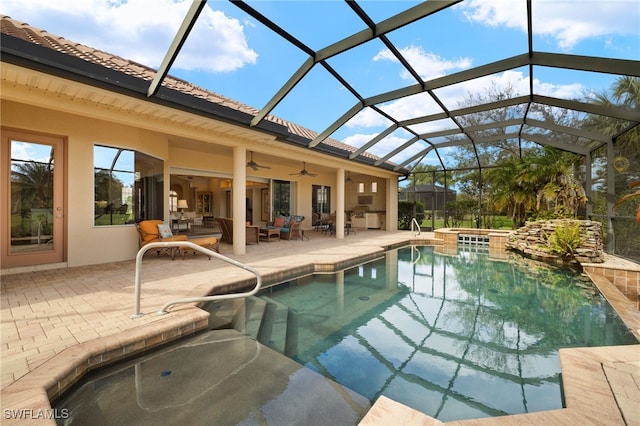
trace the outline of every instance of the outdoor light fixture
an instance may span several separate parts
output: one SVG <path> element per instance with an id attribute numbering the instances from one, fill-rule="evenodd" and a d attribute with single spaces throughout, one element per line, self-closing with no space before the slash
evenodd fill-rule
<path id="1" fill-rule="evenodd" d="M 179 199 L 181 200 L 178 200 L 177 208 L 180 209 L 181 213 L 181 220 L 184 219 L 184 210 L 189 208 L 188 207 L 187 200 L 183 199 Z"/>

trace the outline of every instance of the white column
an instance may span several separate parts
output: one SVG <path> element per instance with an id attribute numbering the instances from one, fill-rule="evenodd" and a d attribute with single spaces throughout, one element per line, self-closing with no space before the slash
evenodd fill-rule
<path id="1" fill-rule="evenodd" d="M 397 177 L 392 178 L 386 178 L 386 212 L 385 229 L 388 231 L 397 231 L 398 221 L 398 190 L 399 186 Z"/>
<path id="2" fill-rule="evenodd" d="M 232 194 L 233 216 L 233 254 L 246 254 L 246 173 L 246 149 L 243 147 L 234 147 L 233 152 L 233 181 Z"/>
<path id="3" fill-rule="evenodd" d="M 345 217 L 345 171 L 342 167 L 336 170 L 336 213 L 335 234 L 337 239 L 344 239 Z"/>

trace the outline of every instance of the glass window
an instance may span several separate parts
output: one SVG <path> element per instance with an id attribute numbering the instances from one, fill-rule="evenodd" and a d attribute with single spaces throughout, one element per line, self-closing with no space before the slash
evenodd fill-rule
<path id="1" fill-rule="evenodd" d="M 322 185 L 312 185 L 313 192 L 312 196 L 313 212 L 320 214 L 326 213 L 327 214 L 331 212 L 330 207 L 330 194 L 331 190 L 330 187 Z"/>
<path id="2" fill-rule="evenodd" d="M 163 219 L 163 161 L 139 152 L 118 148 L 94 145 L 94 226 L 120 225 L 150 219 Z"/>
<path id="3" fill-rule="evenodd" d="M 40 143 L 11 140 L 11 147 L 11 245 L 11 253 L 29 253 L 53 250 L 54 218 L 53 214 L 54 202 L 54 146 Z"/>
<path id="4" fill-rule="evenodd" d="M 278 180 L 272 180 L 273 196 L 273 211 L 274 217 L 282 216 L 286 216 L 290 215 L 291 209 L 291 182 Z"/>

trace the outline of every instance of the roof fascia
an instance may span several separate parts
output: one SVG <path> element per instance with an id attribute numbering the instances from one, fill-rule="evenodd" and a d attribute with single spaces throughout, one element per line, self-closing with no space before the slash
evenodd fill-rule
<path id="1" fill-rule="evenodd" d="M 65 54 L 44 46 L 39 45 L 2 33 L 0 41 L 1 60 L 12 64 L 106 90 L 135 98 L 142 101 L 151 102 L 187 112 L 245 127 L 249 127 L 252 115 L 229 107 L 191 96 L 163 86 L 159 88 L 156 96 L 147 98 L 148 81 L 137 77 Z M 288 136 L 289 132 L 286 126 L 270 121 L 262 121 L 257 128 L 268 133 L 278 136 Z"/>

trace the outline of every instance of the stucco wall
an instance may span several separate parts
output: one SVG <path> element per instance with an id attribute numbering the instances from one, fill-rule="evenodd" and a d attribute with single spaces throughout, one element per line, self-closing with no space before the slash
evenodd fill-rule
<path id="1" fill-rule="evenodd" d="M 3 85 L 1 102 L 2 126 L 23 131 L 60 136 L 66 140 L 65 210 L 65 257 L 68 267 L 134 259 L 138 249 L 138 235 L 133 225 L 94 227 L 94 213 L 93 150 L 94 144 L 125 148 L 139 151 L 165 161 L 164 170 L 165 193 L 169 194 L 171 169 L 213 172 L 231 177 L 233 173 L 234 156 L 232 144 L 251 146 L 253 142 L 223 134 L 205 132 L 201 129 L 172 127 L 168 123 L 146 119 L 117 109 L 76 102 L 70 98 L 56 97 L 45 92 L 31 91 L 14 86 Z M 303 225 L 307 230 L 312 228 L 312 185 L 326 185 L 332 188 L 332 211 L 337 205 L 338 172 L 315 171 L 312 161 L 306 165 L 308 170 L 318 175 L 314 177 L 299 177 L 291 175 L 302 168 L 302 157 L 295 153 L 301 160 L 295 167 L 269 163 L 271 170 L 255 172 L 247 170 L 247 178 L 258 177 L 268 182 L 270 178 L 295 181 L 294 213 L 304 215 L 307 219 Z M 388 211 L 397 205 L 397 182 L 384 176 L 367 178 L 367 189 L 374 178 L 378 183 L 378 191 L 373 208 Z M 210 191 L 214 193 L 214 213 L 219 216 L 224 213 L 225 195 L 218 185 Z M 253 194 L 254 220 L 260 217 L 261 194 L 257 189 Z M 396 220 L 390 219 L 387 229 L 395 229 Z M 169 201 L 166 196 L 164 210 L 168 217 Z M 325 159 L 315 158 L 315 164 L 327 164 Z M 353 207 L 346 199 L 345 208 Z M 393 199 L 385 201 L 389 193 Z"/>
<path id="2" fill-rule="evenodd" d="M 93 185 L 93 147 L 96 143 L 139 150 L 153 156 L 166 159 L 168 152 L 167 140 L 160 135 L 147 131 L 99 120 L 7 101 L 2 101 L 2 125 L 27 131 L 58 135 L 67 139 L 66 158 L 66 188 L 65 195 L 66 255 L 68 267 L 129 259 L 134 257 L 137 250 L 137 233 L 131 225 L 108 227 L 93 227 L 94 190 Z"/>

